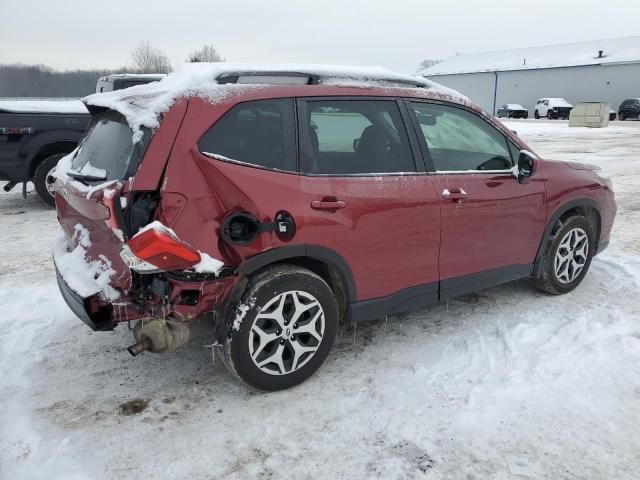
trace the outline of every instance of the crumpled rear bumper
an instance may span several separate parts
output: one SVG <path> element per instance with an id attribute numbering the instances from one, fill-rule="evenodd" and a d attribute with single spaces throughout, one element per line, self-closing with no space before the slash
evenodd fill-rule
<path id="1" fill-rule="evenodd" d="M 98 302 L 97 295 L 84 298 L 72 290 L 67 284 L 56 267 L 56 274 L 58 286 L 63 298 L 74 314 L 94 331 L 107 331 L 112 330 L 117 325 L 112 319 L 112 306 L 108 305 L 103 306 L 99 306 Z"/>

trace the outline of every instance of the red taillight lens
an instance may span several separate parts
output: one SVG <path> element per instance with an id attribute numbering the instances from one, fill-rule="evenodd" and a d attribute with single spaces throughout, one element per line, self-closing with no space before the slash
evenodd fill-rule
<path id="1" fill-rule="evenodd" d="M 155 229 L 148 229 L 131 238 L 128 243 L 129 248 L 135 257 L 154 266 L 163 271 L 180 270 L 188 269 L 200 262 L 201 258 L 199 253 L 187 244 L 178 239 L 167 232 L 159 231 Z"/>

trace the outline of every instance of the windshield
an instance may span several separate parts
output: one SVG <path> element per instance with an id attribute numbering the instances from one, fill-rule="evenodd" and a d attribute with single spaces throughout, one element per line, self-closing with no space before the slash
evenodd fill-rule
<path id="1" fill-rule="evenodd" d="M 132 140 L 132 132 L 124 117 L 117 112 L 110 110 L 94 117 L 78 148 L 77 152 L 72 162 L 72 170 L 85 177 L 83 181 L 96 182 L 111 180 L 125 180 L 135 174 L 148 145 L 151 135 L 150 130 L 143 128 L 143 138 L 135 145 Z"/>

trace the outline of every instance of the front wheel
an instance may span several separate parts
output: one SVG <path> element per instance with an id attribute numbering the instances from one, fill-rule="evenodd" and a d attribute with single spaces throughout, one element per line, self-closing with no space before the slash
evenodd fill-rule
<path id="1" fill-rule="evenodd" d="M 595 251 L 595 233 L 591 224 L 585 216 L 575 216 L 558 223 L 544 253 L 539 277 L 534 280 L 537 287 L 548 293 L 556 295 L 570 292 L 580 284 L 588 270 Z"/>
<path id="2" fill-rule="evenodd" d="M 538 110 L 535 110 L 534 113 L 534 117 L 535 119 L 539 119 L 540 118 Z"/>
<path id="3" fill-rule="evenodd" d="M 230 332 L 221 351 L 222 359 L 230 371 L 250 387 L 260 390 L 273 391 L 289 388 L 301 383 L 314 374 L 326 358 L 335 338 L 338 326 L 338 308 L 334 293 L 324 280 L 313 272 L 294 265 L 279 265 L 265 270 L 251 279 L 247 288 L 230 324 Z"/>
<path id="4" fill-rule="evenodd" d="M 62 153 L 50 156 L 44 159 L 36 168 L 34 173 L 33 182 L 37 193 L 44 202 L 51 206 L 55 206 L 55 193 L 54 189 L 55 179 L 55 169 L 59 160 L 67 154 Z"/>
<path id="5" fill-rule="evenodd" d="M 547 119 L 553 119 L 553 115 L 551 110 L 548 110 L 546 115 Z"/>
<path id="6" fill-rule="evenodd" d="M 625 119 L 626 118 L 624 113 L 622 112 L 621 111 L 618 115 L 618 119 L 621 121 L 624 121 Z"/>

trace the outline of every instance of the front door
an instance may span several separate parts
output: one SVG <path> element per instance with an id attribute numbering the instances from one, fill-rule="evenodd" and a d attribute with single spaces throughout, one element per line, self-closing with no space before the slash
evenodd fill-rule
<path id="1" fill-rule="evenodd" d="M 410 102 L 411 110 L 420 128 L 422 144 L 432 168 L 434 183 L 441 204 L 441 242 L 439 267 L 441 279 L 441 297 L 445 298 L 530 274 L 546 221 L 543 182 L 534 175 L 528 184 L 520 184 L 511 169 L 517 160 L 512 158 L 518 151 L 501 132 L 472 111 L 448 105 L 422 102 Z"/>
<path id="2" fill-rule="evenodd" d="M 416 167 L 414 152 L 418 151 L 417 139 L 413 130 L 411 140 L 405 125 L 409 118 L 401 113 L 402 103 L 394 99 L 347 99 L 334 97 L 329 99 L 313 99 L 299 100 L 301 190 L 307 209 L 299 233 L 306 243 L 328 246 L 343 258 L 352 270 L 359 301 L 389 297 L 384 309 L 369 314 L 383 315 L 391 310 L 389 302 L 396 302 L 398 309 L 437 300 L 438 282 L 438 255 L 440 228 L 439 200 L 424 167 Z"/>

